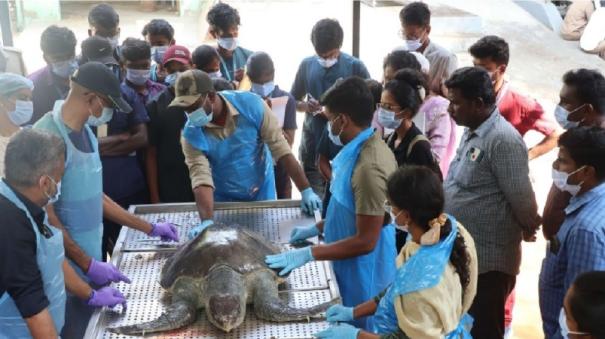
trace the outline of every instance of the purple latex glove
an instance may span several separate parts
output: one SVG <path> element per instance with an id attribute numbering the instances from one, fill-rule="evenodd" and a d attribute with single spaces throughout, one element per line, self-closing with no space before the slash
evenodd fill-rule
<path id="1" fill-rule="evenodd" d="M 93 290 L 86 304 L 93 307 L 102 307 L 107 306 L 112 308 L 116 306 L 121 304 L 125 311 L 127 306 L 125 297 L 120 291 L 113 287 L 104 287 L 98 290 Z"/>
<path id="2" fill-rule="evenodd" d="M 166 222 L 161 222 L 159 223 L 152 223 L 152 229 L 149 235 L 153 237 L 161 237 L 161 241 L 171 241 L 178 242 L 179 238 L 177 228 L 173 224 Z"/>
<path id="3" fill-rule="evenodd" d="M 86 274 L 89 279 L 95 284 L 100 286 L 105 285 L 111 282 L 117 282 L 122 281 L 127 283 L 131 283 L 130 279 L 120 272 L 117 267 L 110 263 L 100 262 L 94 259 L 92 259 L 87 273 Z"/>

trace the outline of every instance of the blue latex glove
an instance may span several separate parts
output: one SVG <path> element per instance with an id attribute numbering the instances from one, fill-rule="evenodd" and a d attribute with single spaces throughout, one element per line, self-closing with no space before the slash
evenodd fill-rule
<path id="1" fill-rule="evenodd" d="M 117 282 L 122 281 L 127 283 L 131 283 L 130 279 L 119 271 L 117 267 L 110 263 L 100 262 L 92 258 L 86 275 L 91 281 L 97 285 L 105 285 L 111 282 Z"/>
<path id="2" fill-rule="evenodd" d="M 93 290 L 87 302 L 87 305 L 95 307 L 102 307 L 107 306 L 112 308 L 116 306 L 121 304 L 125 310 L 127 305 L 126 303 L 126 299 L 120 291 L 115 288 L 111 287 L 104 287 L 100 289 L 95 291 Z"/>
<path id="3" fill-rule="evenodd" d="M 332 323 L 337 322 L 348 322 L 354 320 L 354 307 L 346 307 L 342 305 L 334 305 L 327 309 L 326 315 L 327 321 Z"/>
<path id="4" fill-rule="evenodd" d="M 283 276 L 287 274 L 294 269 L 302 266 L 308 262 L 314 260 L 311 250 L 311 245 L 309 247 L 293 250 L 275 255 L 267 255 L 265 261 L 270 268 L 284 268 L 280 271 L 279 275 Z"/>
<path id="5" fill-rule="evenodd" d="M 340 323 L 340 324 L 332 326 L 320 332 L 314 334 L 314 337 L 319 338 L 327 338 L 348 339 L 355 339 L 359 335 L 360 329 L 354 327 L 348 324 Z"/>
<path id="6" fill-rule="evenodd" d="M 195 227 L 188 232 L 188 238 L 191 239 L 195 238 L 198 235 L 203 232 L 203 230 L 210 226 L 214 223 L 212 219 L 208 219 L 203 221 Z"/>
<path id="7" fill-rule="evenodd" d="M 166 222 L 159 223 L 152 223 L 152 229 L 149 235 L 153 237 L 161 237 L 161 241 L 171 241 L 178 242 L 179 240 L 178 232 L 176 228 L 173 224 Z"/>
<path id="8" fill-rule="evenodd" d="M 303 241 L 311 237 L 313 237 L 319 235 L 320 233 L 319 229 L 314 225 L 310 225 L 312 226 L 302 227 L 295 227 L 292 231 L 290 237 L 290 241 L 288 241 L 292 244 Z"/>
<path id="9" fill-rule="evenodd" d="M 317 194 L 315 194 L 311 187 L 309 187 L 301 192 L 302 198 L 301 204 L 301 208 L 303 212 L 309 215 L 313 215 L 313 211 L 321 209 L 322 201 Z"/>

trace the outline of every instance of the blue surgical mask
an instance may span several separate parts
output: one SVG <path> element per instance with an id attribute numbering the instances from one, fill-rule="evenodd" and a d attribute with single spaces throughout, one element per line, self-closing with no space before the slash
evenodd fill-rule
<path id="1" fill-rule="evenodd" d="M 203 107 L 199 107 L 199 108 L 192 112 L 188 114 L 187 118 L 188 117 L 190 124 L 196 127 L 203 127 L 205 126 L 212 121 L 213 116 L 213 112 L 207 113 Z"/>
<path id="2" fill-rule="evenodd" d="M 31 101 L 16 100 L 15 106 L 15 110 L 8 112 L 8 117 L 11 122 L 16 126 L 20 126 L 30 121 L 33 114 L 33 102 Z"/>
<path id="3" fill-rule="evenodd" d="M 577 121 L 569 121 L 568 118 L 569 115 L 579 110 L 585 106 L 587 104 L 583 104 L 572 111 L 570 112 L 562 106 L 558 105 L 557 106 L 554 113 L 555 113 L 555 117 L 557 121 L 560 125 L 562 127 L 565 129 L 569 129 L 577 127 L 581 124 Z"/>
<path id="4" fill-rule="evenodd" d="M 414 40 L 405 40 L 405 41 L 408 51 L 412 52 L 418 50 L 422 45 L 421 39 L 418 39 Z"/>
<path id="5" fill-rule="evenodd" d="M 342 146 L 344 145 L 340 137 L 341 132 L 342 134 L 342 128 L 341 131 L 336 136 L 332 131 L 332 121 L 328 121 L 327 126 L 328 132 L 328 136 L 329 138 L 332 142 L 333 143 L 338 146 Z M 335 119 L 333 120 L 335 120 L 341 117 L 340 116 Z"/>
<path id="6" fill-rule="evenodd" d="M 112 119 L 114 110 L 113 108 L 103 106 L 101 116 L 97 117 L 92 114 L 92 110 L 90 108 L 89 111 L 90 115 L 88 119 L 87 124 L 91 126 L 96 127 L 106 124 Z M 97 97 L 97 101 L 98 99 L 102 106 L 102 104 L 101 100 Z"/>
<path id="7" fill-rule="evenodd" d="M 162 64 L 164 55 L 166 51 L 167 51 L 169 47 L 167 46 L 154 46 L 152 47 L 151 48 L 151 55 L 153 60 L 158 64 Z"/>
<path id="8" fill-rule="evenodd" d="M 173 87 L 175 84 L 178 77 L 181 73 L 182 72 L 174 72 L 176 73 L 169 74 L 165 77 L 164 81 L 169 87 Z"/>
<path id="9" fill-rule="evenodd" d="M 401 124 L 403 120 L 404 119 L 396 119 L 395 116 L 395 112 L 380 107 L 378 113 L 378 121 L 383 127 L 391 129 L 397 129 Z"/>
<path id="10" fill-rule="evenodd" d="M 73 59 L 72 59 L 60 62 L 52 63 L 51 66 L 52 72 L 59 77 L 65 79 L 69 78 L 77 69 L 78 68 L 78 64 L 75 58 Z"/>
<path id="11" fill-rule="evenodd" d="M 264 84 L 252 83 L 251 88 L 252 92 L 257 94 L 262 97 L 268 97 L 274 90 L 275 89 L 275 85 L 273 81 Z"/>
<path id="12" fill-rule="evenodd" d="M 145 84 L 149 79 L 150 77 L 150 73 L 149 69 L 135 69 L 127 68 L 127 70 L 126 79 L 132 83 L 136 85 L 141 86 Z"/>
<path id="13" fill-rule="evenodd" d="M 61 191 L 61 182 L 57 183 L 55 181 L 52 177 L 48 176 L 48 178 L 52 181 L 55 186 L 56 192 L 55 190 L 55 194 L 51 196 L 49 193 L 45 192 L 44 191 L 45 196 L 49 199 L 47 203 L 47 205 L 56 203 L 59 199 Z"/>
<path id="14" fill-rule="evenodd" d="M 334 58 L 326 59 L 320 57 L 318 58 L 318 62 L 322 67 L 326 68 L 330 68 L 335 65 L 338 61 L 338 58 Z"/>
<path id="15" fill-rule="evenodd" d="M 238 43 L 237 38 L 230 37 L 228 38 L 219 38 L 217 41 L 218 45 L 223 48 L 227 50 L 232 51 L 236 49 L 238 45 Z"/>

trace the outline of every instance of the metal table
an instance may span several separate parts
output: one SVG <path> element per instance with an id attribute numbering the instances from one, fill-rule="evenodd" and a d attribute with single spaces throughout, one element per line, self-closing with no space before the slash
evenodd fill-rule
<path id="1" fill-rule="evenodd" d="M 165 260 L 176 250 L 176 245 L 147 237 L 142 233 L 124 227 L 117 241 L 111 261 L 132 280 L 131 284 L 119 283 L 114 285 L 126 295 L 129 309 L 125 312 L 115 312 L 107 308 L 95 311 L 88 325 L 85 338 L 134 338 L 108 332 L 106 328 L 143 322 L 155 319 L 162 313 L 168 299 L 159 283 L 160 272 Z M 288 247 L 287 243 L 291 231 L 295 225 L 307 225 L 314 222 L 314 218 L 302 215 L 300 208 L 300 201 L 280 200 L 276 201 L 245 203 L 215 203 L 214 220 L 228 224 L 238 224 L 256 231 L 270 240 Z M 327 327 L 327 322 L 318 319 L 307 322 L 275 323 L 257 319 L 249 306 L 244 324 L 228 334 L 217 329 L 206 320 L 204 311 L 200 310 L 196 323 L 182 329 L 145 336 L 155 338 L 278 338 L 284 339 L 303 338 L 311 338 L 313 334 Z M 309 263 L 291 273 L 280 291 L 281 296 L 294 307 L 308 307 L 340 297 L 332 267 L 327 261 Z M 132 206 L 129 211 L 148 221 L 153 222 L 163 220 L 178 224 L 181 242 L 185 242 L 187 231 L 199 223 L 199 218 L 194 204 L 161 204 Z"/>

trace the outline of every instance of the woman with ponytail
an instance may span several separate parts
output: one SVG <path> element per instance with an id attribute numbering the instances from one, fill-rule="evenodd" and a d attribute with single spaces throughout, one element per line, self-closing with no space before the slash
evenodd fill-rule
<path id="1" fill-rule="evenodd" d="M 327 312 L 327 320 L 331 322 L 347 322 L 369 315 L 374 315 L 376 325 L 373 333 L 365 332 L 346 324 L 339 324 L 315 335 L 320 338 L 470 338 L 470 329 L 472 325 L 472 318 L 466 314 L 472 303 L 476 292 L 478 271 L 476 250 L 473 239 L 463 226 L 452 216 L 443 213 L 444 203 L 444 194 L 440 180 L 431 170 L 420 166 L 404 166 L 390 176 L 387 186 L 388 199 L 385 203 L 385 211 L 390 214 L 393 222 L 396 226 L 409 232 L 410 239 L 397 257 L 398 270 L 394 282 L 379 296 L 355 307 L 332 306 Z"/>

